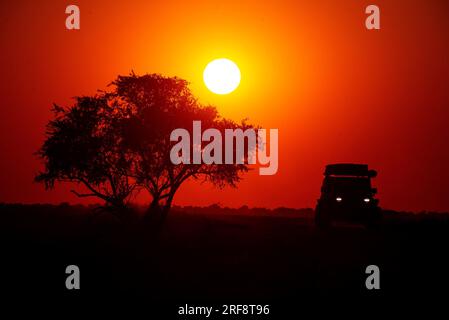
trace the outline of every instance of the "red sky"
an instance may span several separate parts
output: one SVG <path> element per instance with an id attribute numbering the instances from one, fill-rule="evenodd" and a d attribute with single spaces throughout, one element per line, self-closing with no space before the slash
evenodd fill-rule
<path id="1" fill-rule="evenodd" d="M 223 115 L 237 120 L 247 118 L 264 128 L 279 128 L 279 170 L 276 176 L 258 176 L 257 170 L 247 175 L 237 189 L 218 190 L 205 184 L 190 183 L 181 188 L 175 199 L 176 204 L 206 205 L 217 202 L 230 206 L 302 207 L 313 206 L 318 198 L 324 164 L 335 162 L 363 162 L 378 170 L 377 185 L 382 207 L 405 210 L 449 210 L 449 2 L 445 1 L 228 1 L 145 1 L 2 1 L 0 5 L 1 80 L 0 137 L 0 202 L 80 202 L 65 184 L 49 192 L 32 180 L 42 165 L 33 154 L 42 143 L 52 103 L 68 105 L 72 96 L 95 93 L 96 89 L 103 89 L 119 74 L 126 74 L 133 70 L 139 74 L 155 72 L 187 79 L 201 102 L 215 104 Z M 201 76 L 207 62 L 220 57 L 232 59 L 239 65 L 242 75 L 241 86 L 231 95 L 218 96 L 206 91 Z M 70 31 L 65 28 L 65 6 L 76 3 L 81 9 L 81 31 Z M 374 3 L 381 8 L 381 31 L 368 31 L 365 27 L 365 7 Z"/>

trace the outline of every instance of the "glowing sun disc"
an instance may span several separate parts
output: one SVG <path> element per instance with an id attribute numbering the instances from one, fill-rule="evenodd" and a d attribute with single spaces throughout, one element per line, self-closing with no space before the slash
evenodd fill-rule
<path id="1" fill-rule="evenodd" d="M 226 94 L 230 93 L 236 89 L 239 85 L 241 77 L 240 71 L 237 65 L 232 61 L 228 59 L 223 58 L 214 60 L 209 63 L 204 70 L 203 75 L 203 79 L 205 84 L 208 89 L 214 93 L 219 94 Z"/>

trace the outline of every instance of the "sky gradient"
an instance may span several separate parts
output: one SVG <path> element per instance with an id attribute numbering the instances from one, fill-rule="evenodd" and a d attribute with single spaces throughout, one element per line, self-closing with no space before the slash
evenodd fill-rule
<path id="1" fill-rule="evenodd" d="M 73 96 L 94 94 L 97 89 L 103 89 L 120 74 L 160 73 L 167 76 L 178 76 L 189 81 L 193 92 L 201 102 L 215 104 L 222 115 L 237 120 L 246 118 L 263 128 L 279 128 L 279 170 L 275 176 L 258 176 L 258 169 L 245 176 L 238 189 L 227 188 L 220 190 L 208 185 L 190 182 L 181 188 L 175 198 L 175 205 L 206 205 L 214 203 L 235 207 L 245 205 L 263 207 L 313 207 L 319 195 L 324 165 L 335 162 L 365 162 L 380 173 L 375 180 L 381 207 L 402 210 L 426 210 L 449 211 L 449 1 L 282 1 L 265 1 L 75 1 L 81 12 L 81 30 L 66 30 L 65 25 L 67 1 L 17 1 L 0 4 L 0 40 L 2 47 L 0 129 L 0 202 L 83 202 L 68 191 L 74 186 L 57 185 L 55 190 L 46 191 L 32 180 L 42 165 L 34 154 L 42 143 L 52 104 L 70 105 Z M 209 92 L 202 81 L 202 72 L 207 63 L 216 58 L 229 58 L 238 64 L 242 77 L 239 88 L 229 95 L 219 96 Z M 369 31 L 365 28 L 365 7 L 370 4 L 379 5 L 381 12 L 381 30 Z"/>

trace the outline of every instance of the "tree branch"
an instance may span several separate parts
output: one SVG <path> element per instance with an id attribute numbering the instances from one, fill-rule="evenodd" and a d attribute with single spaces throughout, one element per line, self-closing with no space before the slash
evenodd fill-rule
<path id="1" fill-rule="evenodd" d="M 76 195 L 76 196 L 81 197 L 89 197 L 93 196 L 97 197 L 97 195 L 93 193 L 89 194 L 81 194 L 74 190 L 72 190 L 70 191 Z"/>

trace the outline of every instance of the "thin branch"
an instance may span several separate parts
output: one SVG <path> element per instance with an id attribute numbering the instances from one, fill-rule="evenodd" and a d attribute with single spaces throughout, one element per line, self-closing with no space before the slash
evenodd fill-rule
<path id="1" fill-rule="evenodd" d="M 72 194 L 73 193 L 77 196 L 82 198 L 83 197 L 93 197 L 91 196 L 97 197 L 97 195 L 93 193 L 89 194 L 81 194 L 74 190 L 71 190 Z"/>

